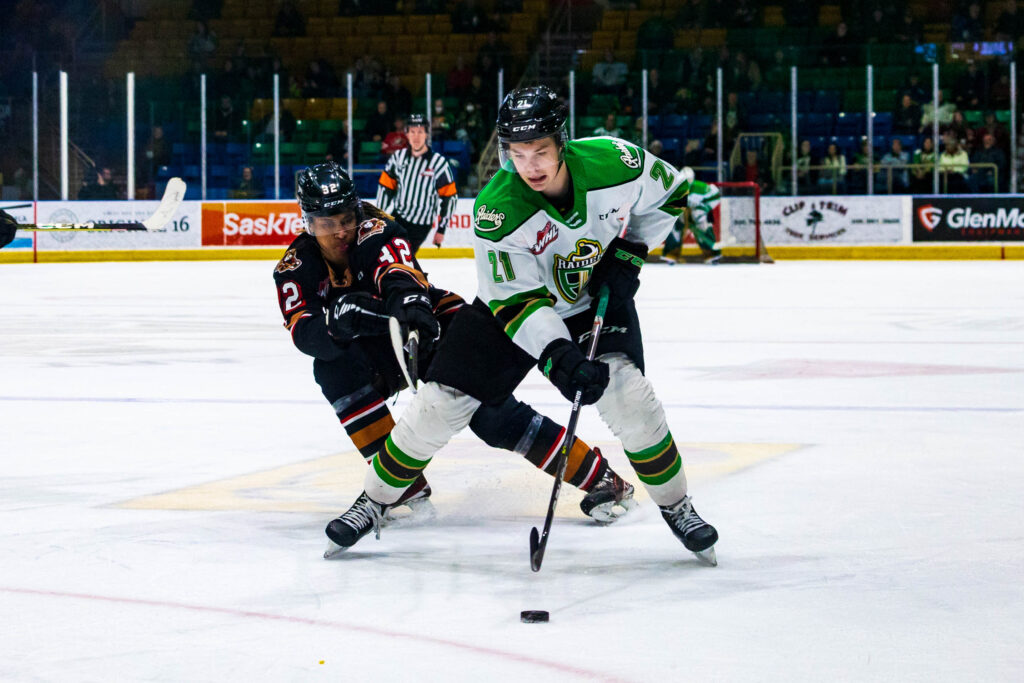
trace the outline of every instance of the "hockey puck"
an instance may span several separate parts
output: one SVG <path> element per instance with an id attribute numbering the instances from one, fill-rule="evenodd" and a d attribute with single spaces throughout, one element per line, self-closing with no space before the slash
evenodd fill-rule
<path id="1" fill-rule="evenodd" d="M 521 621 L 524 623 L 545 623 L 549 621 L 549 612 L 541 610 L 527 610 L 521 612 Z"/>

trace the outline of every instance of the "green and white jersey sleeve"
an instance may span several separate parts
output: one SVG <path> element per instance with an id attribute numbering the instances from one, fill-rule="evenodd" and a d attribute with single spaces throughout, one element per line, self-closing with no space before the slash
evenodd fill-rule
<path id="1" fill-rule="evenodd" d="M 479 287 L 478 295 L 489 307 L 512 340 L 536 358 L 551 341 L 570 336 L 562 320 L 587 309 L 592 301 L 586 287 L 590 274 L 612 240 L 619 236 L 654 247 L 662 242 L 686 204 L 688 177 L 677 172 L 670 164 L 625 141 L 615 138 L 588 138 L 567 143 L 565 158 L 573 183 L 573 207 L 563 216 L 539 193 L 532 190 L 515 174 L 500 170 L 478 196 L 474 209 L 474 248 Z"/>

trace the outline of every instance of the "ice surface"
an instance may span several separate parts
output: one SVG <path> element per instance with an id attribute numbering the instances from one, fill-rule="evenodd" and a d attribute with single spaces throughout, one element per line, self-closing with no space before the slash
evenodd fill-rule
<path id="1" fill-rule="evenodd" d="M 0 681 L 610 680 L 629 681 L 1022 680 L 1024 604 L 1024 263 L 780 263 L 769 266 L 649 266 L 639 298 L 649 371 L 682 448 L 696 507 L 720 532 L 717 569 L 703 566 L 675 540 L 644 493 L 637 514 L 609 527 L 597 528 L 578 512 L 579 493 L 565 488 L 541 573 L 529 571 L 528 534 L 542 519 L 552 483 L 517 456 L 486 448 L 467 432 L 440 453 L 428 469 L 439 517 L 428 525 L 384 529 L 336 561 L 321 560 L 324 524 L 360 493 L 363 466 L 312 379 L 311 362 L 292 347 L 277 310 L 269 262 L 4 265 L 0 277 Z M 622 452 L 592 408 L 584 408 L 579 434 L 604 449 L 618 471 L 635 481 Z M 434 281 L 471 297 L 476 289 L 470 260 L 424 262 Z M 534 372 L 517 395 L 560 422 L 568 418 L 569 405 Z M 523 609 L 550 610 L 549 624 L 521 624 Z"/>

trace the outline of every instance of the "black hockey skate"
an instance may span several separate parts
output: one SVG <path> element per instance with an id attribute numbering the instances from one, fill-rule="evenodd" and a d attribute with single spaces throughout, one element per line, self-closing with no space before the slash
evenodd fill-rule
<path id="1" fill-rule="evenodd" d="M 681 540 L 685 547 L 696 555 L 699 559 L 712 566 L 717 566 L 717 558 L 713 547 L 718 539 L 718 534 L 715 528 L 703 520 L 695 511 L 690 496 L 684 496 L 682 500 L 672 506 L 660 506 L 663 517 L 674 534 Z"/>
<path id="2" fill-rule="evenodd" d="M 633 498 L 635 488 L 619 476 L 608 466 L 602 477 L 586 494 L 580 503 L 580 507 L 583 513 L 603 525 L 611 524 L 639 505 Z"/>
<path id="3" fill-rule="evenodd" d="M 371 500 L 364 491 L 356 500 L 350 509 L 329 523 L 324 531 L 329 539 L 329 544 L 324 553 L 324 558 L 328 559 L 349 548 L 372 530 L 379 541 L 381 523 L 388 507 Z"/>
<path id="4" fill-rule="evenodd" d="M 398 527 L 413 522 L 425 521 L 433 518 L 436 512 L 430 500 L 431 488 L 424 476 L 420 474 L 418 478 L 410 485 L 399 499 L 393 504 L 387 507 L 381 526 Z M 401 512 L 397 508 L 405 507 L 407 511 Z"/>

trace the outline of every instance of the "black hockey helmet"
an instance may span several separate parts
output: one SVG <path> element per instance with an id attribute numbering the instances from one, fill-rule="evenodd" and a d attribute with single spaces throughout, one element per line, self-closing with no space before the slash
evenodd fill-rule
<path id="1" fill-rule="evenodd" d="M 416 126 L 422 126 L 428 135 L 430 132 L 430 123 L 424 115 L 417 113 L 413 113 L 406 118 L 405 127 L 405 131 L 407 132 L 412 128 Z"/>
<path id="2" fill-rule="evenodd" d="M 296 173 L 296 197 L 304 218 L 307 232 L 312 233 L 310 218 L 331 216 L 350 211 L 354 212 L 358 221 L 361 217 L 361 201 L 349 176 L 336 162 L 330 161 L 307 168 Z"/>
<path id="3" fill-rule="evenodd" d="M 515 171 L 506 154 L 510 143 L 519 142 L 527 142 L 553 136 L 561 151 L 564 151 L 564 144 L 568 139 L 566 124 L 568 113 L 567 107 L 558 98 L 555 92 L 547 86 L 540 85 L 514 89 L 506 95 L 499 109 L 496 124 L 502 168 Z"/>

